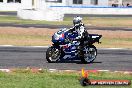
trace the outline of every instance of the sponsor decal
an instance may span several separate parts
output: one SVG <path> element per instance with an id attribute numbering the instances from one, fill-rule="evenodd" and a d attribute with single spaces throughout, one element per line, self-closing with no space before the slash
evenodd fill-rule
<path id="1" fill-rule="evenodd" d="M 84 69 L 82 69 L 82 76 L 79 81 L 81 82 L 79 83 L 83 86 L 92 85 L 124 85 L 122 86 L 126 85 L 130 85 L 131 83 L 131 81 L 129 80 L 90 80 L 88 77 L 88 73 L 92 71 L 84 71 Z"/>

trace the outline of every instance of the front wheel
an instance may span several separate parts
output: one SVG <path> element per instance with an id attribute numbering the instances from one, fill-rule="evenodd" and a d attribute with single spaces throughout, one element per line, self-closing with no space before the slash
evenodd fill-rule
<path id="1" fill-rule="evenodd" d="M 61 52 L 60 51 L 60 50 L 54 47 L 49 47 L 46 52 L 46 58 L 49 63 L 55 62 L 60 59 Z"/>
<path id="2" fill-rule="evenodd" d="M 95 46 L 93 45 L 89 47 L 87 46 L 84 47 L 84 51 L 82 56 L 81 57 L 81 61 L 84 63 L 92 63 L 96 58 L 97 54 L 97 50 Z"/>

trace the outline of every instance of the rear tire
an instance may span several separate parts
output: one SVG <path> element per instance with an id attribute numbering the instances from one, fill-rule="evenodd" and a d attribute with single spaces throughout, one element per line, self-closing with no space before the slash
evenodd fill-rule
<path id="1" fill-rule="evenodd" d="M 52 46 L 53 47 L 49 47 L 46 52 L 46 58 L 49 63 L 55 62 L 59 60 L 60 58 L 60 54 L 61 56 L 60 50 Z"/>
<path id="2" fill-rule="evenodd" d="M 97 54 L 97 50 L 95 46 L 93 45 L 89 47 L 85 46 L 87 47 L 84 47 L 84 50 L 86 51 L 84 51 L 82 56 L 80 58 L 82 63 L 92 63 L 96 58 Z"/>

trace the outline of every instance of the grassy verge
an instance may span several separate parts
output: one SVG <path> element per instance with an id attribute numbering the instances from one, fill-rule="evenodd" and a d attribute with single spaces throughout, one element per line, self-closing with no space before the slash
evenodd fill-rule
<path id="1" fill-rule="evenodd" d="M 78 73 L 72 73 L 56 72 L 52 73 L 45 71 L 44 71 L 40 73 L 32 73 L 29 71 L 24 71 L 20 70 L 22 71 L 17 71 L 10 73 L 6 73 L 0 72 L 0 88 L 83 88 L 79 83 L 78 79 L 80 78 L 80 74 Z M 131 80 L 132 82 L 132 75 L 126 75 L 119 73 L 111 73 L 102 72 L 98 73 L 90 74 L 89 78 L 92 79 L 100 79 L 98 80 L 105 79 L 115 79 L 120 80 L 118 79 L 125 80 Z M 132 87 L 132 86 L 88 86 L 85 88 L 96 88 L 94 87 L 99 88 L 128 88 Z"/>
<path id="2" fill-rule="evenodd" d="M 95 44 L 97 47 L 102 48 L 132 48 L 131 44 L 132 46 L 132 38 L 104 38 L 102 39 L 101 40 L 102 43 L 100 44 Z"/>
<path id="3" fill-rule="evenodd" d="M 51 37 L 53 33 L 57 31 L 58 30 L 52 29 L 54 30 L 48 29 L 46 29 L 46 30 L 42 28 L 43 29 L 35 28 L 22 28 L 4 27 L 0 27 L 0 45 L 8 45 L 25 46 L 46 46 L 51 44 Z M 120 31 L 102 31 L 95 30 L 88 32 L 90 33 L 94 33 L 103 35 L 103 37 L 101 40 L 102 44 L 96 44 L 97 47 L 102 48 L 132 48 L 132 32 Z M 84 22 L 86 25 L 91 24 L 97 26 L 121 26 L 132 27 L 132 18 L 128 17 L 130 18 L 96 18 L 90 17 L 92 18 L 84 17 Z M 61 25 L 71 25 L 72 23 L 72 18 L 70 17 L 64 18 L 64 21 L 60 22 L 41 21 L 37 21 L 27 20 L 18 19 L 17 17 L 13 16 L 0 16 L 0 23 L 7 23 L 24 24 L 44 24 Z"/>
<path id="4" fill-rule="evenodd" d="M 21 24 L 45 24 L 58 25 L 71 25 L 72 24 L 72 20 L 71 22 L 69 21 L 55 22 L 57 21 L 42 21 L 34 20 L 36 21 L 30 20 L 19 19 L 18 17 L 14 16 L 0 16 L 0 23 L 8 23 Z"/>
<path id="5" fill-rule="evenodd" d="M 8 45 L 23 46 L 48 46 L 52 44 L 51 40 L 51 36 L 49 35 L 40 36 L 34 35 L 36 36 L 30 35 L 25 35 L 21 36 L 17 35 L 0 35 L 0 45 Z M 100 41 L 103 43 L 99 44 L 95 43 L 95 47 L 96 46 L 99 48 L 132 48 L 132 38 L 122 38 L 124 39 L 116 38 L 104 38 Z"/>
<path id="6" fill-rule="evenodd" d="M 105 26 L 120 27 L 132 27 L 132 17 L 123 17 L 125 18 L 117 17 L 108 17 L 110 18 L 106 17 L 101 18 L 99 17 L 85 17 L 84 16 L 83 21 L 85 24 L 85 25 L 89 25 L 90 24 L 94 26 Z M 65 16 L 64 21 L 60 22 L 43 21 L 39 21 L 25 20 L 20 19 L 15 16 L 0 16 L 0 23 L 8 23 L 23 24 L 45 24 L 60 25 L 72 25 L 72 19 L 74 18 L 70 17 L 66 17 Z"/>
<path id="7" fill-rule="evenodd" d="M 97 26 L 104 26 L 117 27 L 131 27 L 132 25 L 132 20 L 131 22 L 132 17 L 128 17 L 124 18 L 120 17 L 101 17 L 103 18 L 99 17 L 84 17 L 83 20 L 84 24 L 87 25 L 92 24 L 90 25 Z M 70 17 L 68 18 L 64 18 L 64 21 L 69 21 L 69 22 L 73 19 Z"/>
<path id="8" fill-rule="evenodd" d="M 23 28 L 7 27 L 0 27 L 0 45 L 8 45 L 25 46 L 48 46 L 53 43 L 51 42 L 52 34 L 56 32 L 59 29 L 51 29 L 35 28 Z M 97 44 L 95 45 L 99 48 L 132 48 L 132 36 L 132 32 L 122 31 L 108 31 L 90 30 L 89 33 L 91 33 L 100 34 L 104 36 L 101 39 L 102 44 Z"/>

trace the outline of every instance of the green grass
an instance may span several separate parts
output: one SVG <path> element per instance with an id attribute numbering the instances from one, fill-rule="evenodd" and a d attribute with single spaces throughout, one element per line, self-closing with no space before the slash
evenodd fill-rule
<path id="1" fill-rule="evenodd" d="M 88 19 L 83 22 L 91 24 L 95 26 L 104 26 L 117 27 L 128 27 L 132 26 L 132 21 L 131 20 L 132 18 L 130 17 L 126 18 L 128 17 L 124 18 L 120 17 L 108 17 L 110 18 L 106 17 L 102 18 L 98 17 L 93 18 L 95 17 L 91 18 L 86 18 Z"/>
<path id="2" fill-rule="evenodd" d="M 122 27 L 121 26 L 125 27 L 123 26 L 128 27 L 128 26 L 131 27 L 132 25 L 132 17 L 123 17 L 125 18 L 117 17 L 108 17 L 110 18 L 106 17 L 101 17 L 103 18 L 99 17 L 85 17 L 84 16 L 83 21 L 85 24 L 85 25 L 89 25 L 90 24 L 94 26 L 112 26 L 116 27 L 114 26 L 120 27 L 118 26 Z M 18 17 L 14 16 L 0 16 L 0 23 L 8 23 L 23 24 L 45 24 L 60 25 L 72 25 L 72 19 L 74 18 L 70 17 L 66 17 L 65 16 L 64 21 L 60 22 L 62 21 L 58 22 L 54 21 L 40 21 L 26 20 L 19 19 Z"/>
<path id="3" fill-rule="evenodd" d="M 85 87 L 82 87 L 79 83 L 78 79 L 80 78 L 80 74 L 78 73 L 69 73 L 59 72 L 55 72 L 51 73 L 47 71 L 43 71 L 42 73 L 32 73 L 29 71 L 24 71 L 20 70 L 22 71 L 18 71 L 10 73 L 6 73 L 0 72 L 0 88 L 83 88 Z M 90 79 L 100 79 L 98 80 L 105 79 L 115 79 L 120 80 L 118 79 L 125 80 L 131 80 L 132 82 L 132 75 L 126 75 L 119 73 L 111 73 L 101 72 L 103 73 L 94 74 L 90 74 Z M 96 88 L 94 87 L 99 88 L 128 88 L 132 87 L 132 86 L 87 86 L 86 88 Z"/>
<path id="4" fill-rule="evenodd" d="M 104 48 L 132 48 L 131 44 L 132 46 L 132 38 L 102 38 L 101 41 L 103 43 L 99 44 L 96 44 L 97 47 Z"/>
<path id="5" fill-rule="evenodd" d="M 9 45 L 24 46 L 48 46 L 50 41 L 51 41 L 51 36 L 49 35 L 14 35 L 10 34 L 12 35 L 8 34 L 1 34 L 0 37 L 0 42 L 1 40 L 0 45 Z"/>
<path id="6" fill-rule="evenodd" d="M 61 22 L 51 21 L 41 21 L 37 20 L 33 21 L 34 20 L 29 20 L 19 19 L 18 17 L 14 16 L 0 16 L 0 23 L 8 23 L 21 24 L 45 24 L 58 25 L 69 25 L 73 22 L 65 21 Z"/>

